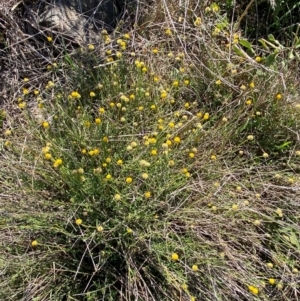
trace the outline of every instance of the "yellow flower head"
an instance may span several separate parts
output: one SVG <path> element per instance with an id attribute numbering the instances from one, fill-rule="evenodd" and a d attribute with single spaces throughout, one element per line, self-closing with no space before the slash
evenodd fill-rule
<path id="1" fill-rule="evenodd" d="M 119 194 L 115 194 L 114 198 L 116 201 L 120 201 L 121 199 L 121 195 Z"/>
<path id="2" fill-rule="evenodd" d="M 81 97 L 81 95 L 76 91 L 74 91 L 71 93 L 71 97 L 75 99 L 80 99 Z"/>
<path id="3" fill-rule="evenodd" d="M 81 225 L 82 223 L 82 219 L 78 218 L 80 219 L 76 219 L 75 221 L 76 225 Z"/>
<path id="4" fill-rule="evenodd" d="M 53 164 L 54 167 L 56 168 L 60 166 L 60 164 L 61 166 L 63 162 L 62 159 L 59 158 L 55 160 Z"/>
<path id="5" fill-rule="evenodd" d="M 172 34 L 172 32 L 170 28 L 169 28 L 165 31 L 166 35 L 167 35 L 171 36 Z"/>
<path id="6" fill-rule="evenodd" d="M 34 239 L 31 243 L 32 248 L 33 247 L 36 247 L 38 244 L 39 243 L 35 240 Z"/>
<path id="7" fill-rule="evenodd" d="M 249 285 L 248 288 L 250 292 L 254 295 L 258 295 L 259 291 L 257 287 Z"/>
<path id="8" fill-rule="evenodd" d="M 131 184 L 133 180 L 131 177 L 127 177 L 126 179 L 126 183 L 129 184 Z"/>
<path id="9" fill-rule="evenodd" d="M 259 63 L 261 62 L 262 58 L 260 56 L 256 56 L 255 59 L 256 62 Z"/>
<path id="10" fill-rule="evenodd" d="M 277 282 L 276 281 L 274 278 L 270 278 L 269 281 L 270 284 L 273 285 Z"/>
<path id="11" fill-rule="evenodd" d="M 173 261 L 178 261 L 179 259 L 179 255 L 176 253 L 172 253 L 171 258 Z"/>
<path id="12" fill-rule="evenodd" d="M 197 17 L 194 22 L 194 26 L 197 27 L 199 27 L 201 25 L 201 21 L 202 21 L 200 17 Z"/>
<path id="13" fill-rule="evenodd" d="M 144 193 L 145 198 L 147 198 L 147 199 L 151 197 L 151 192 L 148 191 Z"/>
<path id="14" fill-rule="evenodd" d="M 181 140 L 178 136 L 173 139 L 174 143 L 178 144 L 182 141 Z"/>
<path id="15" fill-rule="evenodd" d="M 47 39 L 47 40 L 49 43 L 53 41 L 52 37 L 48 36 Z"/>
<path id="16" fill-rule="evenodd" d="M 88 47 L 89 50 L 92 51 L 95 49 L 95 48 L 93 44 L 89 44 Z"/>

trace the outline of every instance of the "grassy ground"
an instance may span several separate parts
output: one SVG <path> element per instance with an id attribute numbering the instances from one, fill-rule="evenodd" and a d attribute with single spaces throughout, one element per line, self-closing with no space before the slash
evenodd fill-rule
<path id="1" fill-rule="evenodd" d="M 300 111 L 296 48 L 286 47 L 270 37 L 261 42 L 261 47 L 252 45 L 226 17 L 217 4 L 201 7 L 192 2 L 178 10 L 173 2 L 167 6 L 162 2 L 131 31 L 116 30 L 113 34 L 101 33 L 102 43 L 66 51 L 40 68 L 38 76 L 23 75 L 5 92 L 10 98 L 1 108 L 0 173 L 0 221 L 1 229 L 0 260 L 0 300 L 217 300 L 299 300 L 299 259 L 300 261 L 299 220 L 300 147 L 299 143 Z M 48 35 L 43 42 L 45 49 L 56 49 L 55 36 Z M 300 44 L 295 37 L 294 46 Z"/>

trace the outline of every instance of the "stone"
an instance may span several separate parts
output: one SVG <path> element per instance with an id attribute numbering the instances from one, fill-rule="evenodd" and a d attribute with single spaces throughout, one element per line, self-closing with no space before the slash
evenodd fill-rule
<path id="1" fill-rule="evenodd" d="M 109 32 L 111 32 L 121 18 L 125 18 L 126 5 L 134 3 L 133 0 L 125 1 L 127 0 L 51 0 L 51 2 L 44 2 L 43 8 L 37 12 L 37 24 L 41 27 L 46 28 L 72 38 L 76 42 L 80 44 L 85 43 L 93 43 L 98 40 L 102 30 L 105 29 Z"/>

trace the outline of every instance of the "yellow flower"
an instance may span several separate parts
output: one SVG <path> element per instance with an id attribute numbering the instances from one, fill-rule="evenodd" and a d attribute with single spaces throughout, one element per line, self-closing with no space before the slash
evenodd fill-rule
<path id="1" fill-rule="evenodd" d="M 172 160 L 171 159 L 168 163 L 169 166 L 174 166 L 175 164 L 176 163 Z"/>
<path id="2" fill-rule="evenodd" d="M 179 85 L 179 83 L 176 79 L 173 83 L 173 87 L 178 87 Z"/>
<path id="3" fill-rule="evenodd" d="M 194 22 L 194 26 L 197 27 L 199 27 L 201 24 L 201 18 L 199 17 L 197 17 Z"/>
<path id="4" fill-rule="evenodd" d="M 81 97 L 81 95 L 76 91 L 74 91 L 71 93 L 71 97 L 75 99 L 80 99 Z"/>
<path id="5" fill-rule="evenodd" d="M 152 51 L 153 54 L 157 54 L 158 53 L 158 49 L 156 48 L 155 47 Z"/>
<path id="6" fill-rule="evenodd" d="M 61 166 L 63 162 L 62 159 L 59 158 L 55 160 L 53 164 L 54 167 L 56 168 L 60 166 L 60 164 Z"/>
<path id="7" fill-rule="evenodd" d="M 283 99 L 282 98 L 282 94 L 278 93 L 276 95 L 276 99 L 279 100 Z"/>
<path id="8" fill-rule="evenodd" d="M 33 247 L 36 247 L 38 244 L 39 243 L 35 240 L 34 239 L 31 243 L 32 248 Z"/>
<path id="9" fill-rule="evenodd" d="M 170 30 L 169 28 L 165 31 L 166 35 L 167 35 L 171 36 L 172 34 L 171 28 Z"/>
<path id="10" fill-rule="evenodd" d="M 134 231 L 130 228 L 127 228 L 127 232 L 128 234 L 132 234 L 133 232 Z"/>
<path id="11" fill-rule="evenodd" d="M 145 180 L 149 178 L 149 175 L 147 173 L 143 173 L 142 176 L 143 179 Z"/>
<path id="12" fill-rule="evenodd" d="M 249 285 L 248 288 L 251 293 L 255 295 L 258 295 L 259 291 L 257 287 Z"/>
<path id="13" fill-rule="evenodd" d="M 279 217 L 283 217 L 283 214 L 282 209 L 278 208 L 277 208 L 275 212 Z"/>
<path id="14" fill-rule="evenodd" d="M 53 41 L 52 37 L 48 36 L 47 39 L 48 42 L 52 42 Z"/>
<path id="15" fill-rule="evenodd" d="M 179 255 L 176 253 L 172 253 L 171 258 L 173 261 L 178 261 L 179 259 Z"/>
<path id="16" fill-rule="evenodd" d="M 181 140 L 178 136 L 173 139 L 174 143 L 178 144 L 182 141 Z"/>
<path id="17" fill-rule="evenodd" d="M 193 271 L 198 271 L 198 266 L 197 265 L 193 265 L 192 268 Z"/>
<path id="18" fill-rule="evenodd" d="M 126 179 L 126 183 L 129 184 L 131 184 L 133 180 L 131 177 L 127 177 Z"/>
<path id="19" fill-rule="evenodd" d="M 95 97 L 96 95 L 92 90 L 89 95 L 91 96 L 89 97 Z"/>
<path id="20" fill-rule="evenodd" d="M 83 174 L 84 173 L 84 169 L 82 168 L 80 168 L 76 171 L 80 174 Z"/>
<path id="21" fill-rule="evenodd" d="M 111 180 L 112 178 L 113 177 L 109 174 L 107 174 L 106 177 L 107 180 Z"/>
<path id="22" fill-rule="evenodd" d="M 222 120 L 222 122 L 226 123 L 227 121 L 228 123 L 228 119 L 225 117 L 223 117 Z"/>
<path id="23" fill-rule="evenodd" d="M 267 153 L 263 153 L 262 157 L 264 158 L 268 158 L 269 156 Z"/>
<path id="24" fill-rule="evenodd" d="M 254 136 L 253 135 L 249 135 L 248 134 L 247 139 L 250 141 L 254 140 Z"/>
<path id="25" fill-rule="evenodd" d="M 205 113 L 203 117 L 203 120 L 208 120 L 210 116 L 209 113 Z"/>
<path id="26" fill-rule="evenodd" d="M 23 88 L 23 94 L 25 95 L 29 94 L 29 90 L 27 88 Z"/>
<path id="27" fill-rule="evenodd" d="M 49 88 L 53 88 L 55 85 L 56 84 L 52 81 L 48 81 L 47 86 Z"/>
<path id="28" fill-rule="evenodd" d="M 212 155 L 211 158 L 211 160 L 215 161 L 217 159 L 216 155 Z"/>
<path id="29" fill-rule="evenodd" d="M 126 39 L 129 40 L 130 38 L 130 34 L 128 33 L 126 33 L 122 36 Z"/>
<path id="30" fill-rule="evenodd" d="M 96 118 L 95 121 L 96 124 L 101 124 L 101 119 L 100 118 Z"/>
<path id="31" fill-rule="evenodd" d="M 252 104 L 252 100 L 248 99 L 246 102 L 246 105 L 250 106 Z"/>
<path id="32" fill-rule="evenodd" d="M 237 209 L 238 211 L 238 205 L 234 204 L 233 206 L 232 204 L 232 210 L 236 211 Z"/>
<path id="33" fill-rule="evenodd" d="M 43 128 L 47 129 L 47 127 L 48 129 L 50 125 L 48 121 L 43 121 L 42 124 Z"/>
<path id="34" fill-rule="evenodd" d="M 195 156 L 195 154 L 191 152 L 190 154 L 189 152 L 189 157 L 192 158 L 196 157 Z"/>
<path id="35" fill-rule="evenodd" d="M 271 285 L 274 285 L 276 282 L 277 281 L 273 278 L 271 278 L 268 280 Z"/>
<path id="36" fill-rule="evenodd" d="M 254 220 L 253 224 L 256 226 L 260 226 L 261 222 L 260 220 Z"/>
<path id="37" fill-rule="evenodd" d="M 144 193 L 145 198 L 150 198 L 151 196 L 151 192 L 148 191 Z"/>
<path id="38" fill-rule="evenodd" d="M 219 12 L 220 9 L 217 3 L 213 3 L 211 6 L 211 10 L 214 12 Z"/>
<path id="39" fill-rule="evenodd" d="M 44 155 L 45 159 L 50 160 L 52 157 L 50 153 L 47 153 Z"/>
<path id="40" fill-rule="evenodd" d="M 188 287 L 188 285 L 186 284 L 182 284 L 182 286 L 181 286 L 184 291 L 187 291 Z"/>
<path id="41" fill-rule="evenodd" d="M 250 88 L 254 88 L 255 86 L 254 82 L 251 82 L 249 85 Z"/>
<path id="42" fill-rule="evenodd" d="M 82 219 L 78 218 L 80 219 L 76 219 L 75 221 L 76 225 L 81 225 L 82 223 Z"/>
<path id="43" fill-rule="evenodd" d="M 95 49 L 95 48 L 93 44 L 89 44 L 88 47 L 89 50 L 92 51 Z"/>
<path id="44" fill-rule="evenodd" d="M 117 159 L 117 165 L 122 165 L 123 164 L 123 160 L 119 159 L 118 161 Z"/>
<path id="45" fill-rule="evenodd" d="M 46 145 L 48 146 L 42 148 L 42 152 L 45 154 L 49 152 L 50 150 L 50 146 Z"/>
<path id="46" fill-rule="evenodd" d="M 153 156 L 156 156 L 157 154 L 157 150 L 155 149 L 154 148 L 151 152 L 152 157 Z"/>
<path id="47" fill-rule="evenodd" d="M 167 97 L 168 95 L 166 91 L 164 90 L 162 90 L 160 96 L 162 99 L 168 98 Z"/>
<path id="48" fill-rule="evenodd" d="M 189 85 L 190 82 L 187 78 L 185 81 L 184 79 L 184 84 L 187 85 Z"/>
<path id="49" fill-rule="evenodd" d="M 214 83 L 217 85 L 221 85 L 222 83 L 220 79 L 219 79 Z"/>
<path id="50" fill-rule="evenodd" d="M 7 129 L 4 133 L 5 136 L 10 136 L 12 133 L 12 131 L 8 129 L 8 131 Z"/>
<path id="51" fill-rule="evenodd" d="M 260 56 L 256 56 L 255 59 L 256 62 L 259 63 L 261 62 L 262 58 Z"/>
<path id="52" fill-rule="evenodd" d="M 5 147 L 9 147 L 11 144 L 12 143 L 8 140 L 6 140 L 4 144 Z"/>
<path id="53" fill-rule="evenodd" d="M 119 194 L 115 194 L 114 198 L 116 201 L 120 201 L 121 199 L 121 195 Z"/>
<path id="54" fill-rule="evenodd" d="M 96 226 L 98 227 L 96 228 L 98 232 L 102 232 L 104 230 L 103 226 L 99 225 L 100 226 Z"/>
<path id="55" fill-rule="evenodd" d="M 245 85 L 241 85 L 240 88 L 241 90 L 245 90 L 246 88 L 246 86 Z"/>

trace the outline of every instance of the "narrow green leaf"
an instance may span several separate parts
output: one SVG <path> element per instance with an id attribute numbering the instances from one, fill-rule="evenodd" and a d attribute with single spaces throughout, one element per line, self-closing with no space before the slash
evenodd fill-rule
<path id="1" fill-rule="evenodd" d="M 233 51 L 240 56 L 244 57 L 244 53 L 240 48 L 235 45 L 233 47 Z"/>
<path id="2" fill-rule="evenodd" d="M 246 40 L 240 40 L 239 43 L 241 45 L 252 51 L 254 51 L 252 49 L 252 45 Z"/>
<path id="3" fill-rule="evenodd" d="M 262 45 L 264 49 L 269 50 L 269 48 L 266 43 L 264 39 L 259 39 L 261 40 L 258 40 Z"/>

